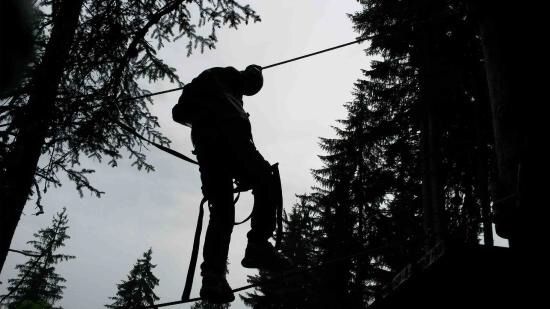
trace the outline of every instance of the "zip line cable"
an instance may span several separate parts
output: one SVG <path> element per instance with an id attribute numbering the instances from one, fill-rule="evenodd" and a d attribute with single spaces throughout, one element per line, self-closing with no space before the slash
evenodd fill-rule
<path id="1" fill-rule="evenodd" d="M 371 37 L 366 37 L 358 39 L 354 41 L 339 45 L 322 50 L 308 54 L 298 57 L 283 61 L 266 66 L 262 67 L 262 71 L 263 70 L 281 65 L 299 60 L 306 58 L 323 53 L 337 49 L 365 41 L 366 40 L 371 39 L 375 36 L 369 36 Z"/>
<path id="2" fill-rule="evenodd" d="M 274 67 L 292 62 L 306 58 L 337 49 L 351 45 L 363 42 L 363 41 L 371 39 L 378 35 L 374 35 L 372 36 L 364 37 L 350 42 L 335 46 L 315 52 L 304 55 L 294 58 L 272 64 L 262 67 L 262 70 L 268 69 Z M 117 101 L 126 101 L 150 97 L 158 95 L 172 92 L 182 90 L 184 86 L 151 93 L 138 96 L 120 99 Z"/>
<path id="3" fill-rule="evenodd" d="M 315 52 L 304 55 L 290 59 L 286 60 L 262 67 L 262 70 L 268 69 L 274 67 L 292 62 L 313 56 L 344 47 L 355 44 L 374 38 L 376 35 L 372 36 L 361 38 L 354 41 L 335 46 Z M 171 92 L 184 89 L 181 87 L 175 88 L 166 90 L 152 93 L 134 97 L 131 97 L 119 100 L 120 101 L 132 100 L 154 96 Z"/>
<path id="4" fill-rule="evenodd" d="M 372 36 L 364 37 L 353 41 L 335 46 L 315 52 L 304 55 L 279 62 L 262 67 L 262 70 L 268 69 L 274 67 L 306 58 L 323 53 L 344 47 L 355 44 L 360 43 L 366 40 L 371 39 L 379 35 L 374 35 Z M 145 98 L 177 91 L 183 89 L 183 86 L 179 87 L 146 94 L 132 97 L 121 98 L 116 101 L 120 102 L 133 100 Z M 79 95 L 77 96 L 71 98 L 85 97 L 87 95 Z"/>
<path id="5" fill-rule="evenodd" d="M 262 67 L 262 70 L 268 69 L 274 67 L 292 62 L 313 56 L 341 48 L 351 45 L 363 42 L 363 41 L 372 39 L 381 35 L 373 35 L 371 36 L 363 37 L 347 43 L 342 44 L 318 51 L 307 54 L 279 62 Z M 116 101 L 120 102 L 133 100 L 145 98 L 177 91 L 183 89 L 183 86 L 179 87 L 165 90 L 132 97 L 121 98 Z M 77 96 L 71 98 L 85 97 L 87 95 L 79 95 Z"/>
<path id="6" fill-rule="evenodd" d="M 196 161 L 168 147 L 159 144 L 146 138 L 130 126 L 121 122 L 117 119 L 116 123 L 122 128 L 140 139 L 149 143 L 160 150 L 190 163 L 198 165 Z M 318 51 L 297 57 L 286 60 L 262 67 L 262 70 L 271 68 L 292 62 L 310 57 L 358 43 L 371 39 L 378 35 L 374 35 L 372 36 L 365 37 L 346 43 L 342 44 Z M 184 86 L 175 88 L 133 97 L 123 98 L 114 101 L 115 103 L 146 98 L 175 91 L 182 90 Z"/>
<path id="7" fill-rule="evenodd" d="M 260 283 L 249 284 L 238 288 L 233 289 L 232 292 L 235 293 L 245 290 L 260 286 L 277 281 L 278 281 L 291 276 L 309 272 L 321 268 L 323 268 L 332 264 L 347 260 L 364 255 L 373 253 L 385 250 L 393 246 L 388 245 L 384 245 L 376 248 L 366 249 L 346 256 L 338 257 L 317 265 L 308 267 L 303 269 L 298 269 L 287 271 L 268 279 L 264 282 Z M 149 309 L 165 307 L 181 304 L 194 302 L 199 301 L 204 299 L 200 297 L 198 297 L 188 299 L 157 304 L 141 307 L 141 309 Z"/>

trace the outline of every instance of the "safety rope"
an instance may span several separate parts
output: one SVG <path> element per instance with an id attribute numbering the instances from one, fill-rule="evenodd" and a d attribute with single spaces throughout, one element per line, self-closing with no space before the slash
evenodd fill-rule
<path id="1" fill-rule="evenodd" d="M 140 139 L 149 143 L 160 150 L 165 152 L 171 155 L 176 157 L 193 164 L 198 165 L 198 162 L 170 148 L 157 143 L 148 139 L 142 135 L 138 133 L 135 129 L 129 126 L 118 120 L 115 120 L 116 124 L 117 124 L 122 128 Z"/>
<path id="2" fill-rule="evenodd" d="M 370 36 L 368 37 L 364 37 L 351 42 L 346 43 L 325 49 L 294 58 L 287 60 L 279 62 L 266 66 L 262 67 L 262 71 L 263 70 L 274 67 L 284 64 L 292 62 L 306 58 L 323 53 L 344 47 L 365 41 L 373 38 L 376 36 Z"/>
<path id="3" fill-rule="evenodd" d="M 188 299 L 191 292 L 192 286 L 196 265 L 200 243 L 200 238 L 202 230 L 202 223 L 204 214 L 204 210 L 203 206 L 207 200 L 204 196 L 200 204 L 199 214 L 198 216 L 195 234 L 193 242 L 192 253 L 190 262 L 187 274 L 186 279 L 184 290 L 182 294 L 182 299 Z"/>
<path id="4" fill-rule="evenodd" d="M 236 293 L 245 290 L 253 288 L 277 281 L 291 276 L 309 272 L 318 269 L 323 268 L 332 264 L 368 254 L 371 254 L 380 251 L 386 250 L 392 247 L 391 245 L 385 245 L 375 248 L 367 249 L 348 255 L 340 257 L 335 258 L 324 262 L 314 266 L 307 267 L 303 269 L 296 269 L 284 272 L 279 275 L 270 278 L 263 282 L 251 284 L 246 285 L 232 290 L 232 293 Z M 205 299 L 199 297 L 182 300 L 162 303 L 141 307 L 141 309 L 145 309 L 166 307 L 181 304 L 194 302 L 203 300 Z"/>

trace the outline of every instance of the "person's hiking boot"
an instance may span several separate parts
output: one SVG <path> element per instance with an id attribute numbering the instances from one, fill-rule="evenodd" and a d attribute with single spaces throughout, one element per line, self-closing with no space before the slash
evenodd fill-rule
<path id="1" fill-rule="evenodd" d="M 202 282 L 202 286 L 200 290 L 200 297 L 207 301 L 211 303 L 218 304 L 232 302 L 235 298 L 231 288 L 226 280 L 225 276 L 219 275 L 207 274 L 203 274 Z"/>
<path id="2" fill-rule="evenodd" d="M 273 271 L 283 271 L 291 269 L 293 266 L 292 262 L 285 256 L 277 251 L 269 242 L 262 244 L 251 243 L 249 242 L 246 249 L 244 258 L 241 262 L 242 266 L 246 268 L 257 268 L 262 270 Z"/>

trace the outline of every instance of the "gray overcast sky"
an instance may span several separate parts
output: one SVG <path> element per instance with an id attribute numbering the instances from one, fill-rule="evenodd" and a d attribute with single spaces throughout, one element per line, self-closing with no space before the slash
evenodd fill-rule
<path id="1" fill-rule="evenodd" d="M 156 173 L 139 172 L 125 160 L 116 168 L 109 168 L 93 162 L 86 162 L 85 166 L 98 170 L 91 180 L 106 193 L 100 200 L 88 195 L 80 199 L 72 184 L 67 181 L 62 188 L 49 191 L 45 199 L 46 214 L 38 217 L 32 216 L 33 206 L 30 202 L 18 227 L 12 246 L 17 249 L 27 249 L 26 243 L 38 229 L 49 224 L 55 212 L 67 205 L 70 224 L 69 234 L 71 238 L 62 252 L 75 255 L 77 259 L 61 264 L 58 271 L 67 279 L 63 300 L 59 303 L 65 308 L 101 308 L 116 292 L 116 284 L 125 278 L 134 263 L 149 247 L 153 247 L 153 261 L 160 284 L 155 290 L 162 302 L 178 300 L 181 295 L 186 274 L 201 194 L 198 169 L 194 166 L 152 148 L 147 157 L 156 166 Z M 245 107 L 250 114 L 256 146 L 268 161 L 280 163 L 286 209 L 296 202 L 294 195 L 307 192 L 314 183 L 310 174 L 311 169 L 320 167 L 318 137 L 334 137 L 331 127 L 337 119 L 345 118 L 344 104 L 352 99 L 353 84 L 361 75 L 361 70 L 368 67 L 370 60 L 363 51 L 369 43 L 362 43 L 264 71 L 264 87 L 259 94 L 245 99 Z M 232 66 L 241 69 L 252 63 L 263 66 L 350 41 L 357 36 L 347 15 L 360 9 L 359 3 L 352 0 L 290 0 L 264 1 L 250 3 L 262 17 L 262 22 L 245 26 L 236 31 L 232 29 L 219 31 L 217 48 L 186 57 L 186 41 L 182 40 L 168 46 L 161 53 L 166 62 L 176 68 L 182 81 L 186 83 L 205 69 L 215 66 Z M 171 121 L 171 110 L 180 93 L 172 93 L 155 97 L 152 112 L 159 117 L 162 132 L 173 141 L 171 147 L 187 155 L 192 149 L 188 129 Z M 234 228 L 229 258 L 230 266 L 229 283 L 234 288 L 247 284 L 246 275 L 256 273 L 240 267 L 249 224 Z M 1 279 L 0 294 L 4 294 L 7 280 L 15 276 L 14 265 L 25 260 L 20 255 L 9 254 Z M 251 209 L 251 194 L 246 194 L 237 205 L 237 219 L 246 217 Z M 176 87 L 166 81 L 146 86 L 153 92 Z M 198 296 L 200 276 L 197 270 L 192 297 Z M 232 308 L 246 308 L 239 298 L 232 304 Z M 180 305 L 173 308 L 189 308 L 191 305 Z"/>

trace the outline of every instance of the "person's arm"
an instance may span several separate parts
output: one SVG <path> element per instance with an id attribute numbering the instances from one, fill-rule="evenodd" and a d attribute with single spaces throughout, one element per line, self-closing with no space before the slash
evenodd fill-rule
<path id="1" fill-rule="evenodd" d="M 180 96 L 176 105 L 172 109 L 172 117 L 175 122 L 182 124 L 186 126 L 191 127 L 192 119 L 192 108 L 193 102 L 191 102 L 192 98 L 191 89 L 191 83 L 186 85 L 185 85 Z"/>

